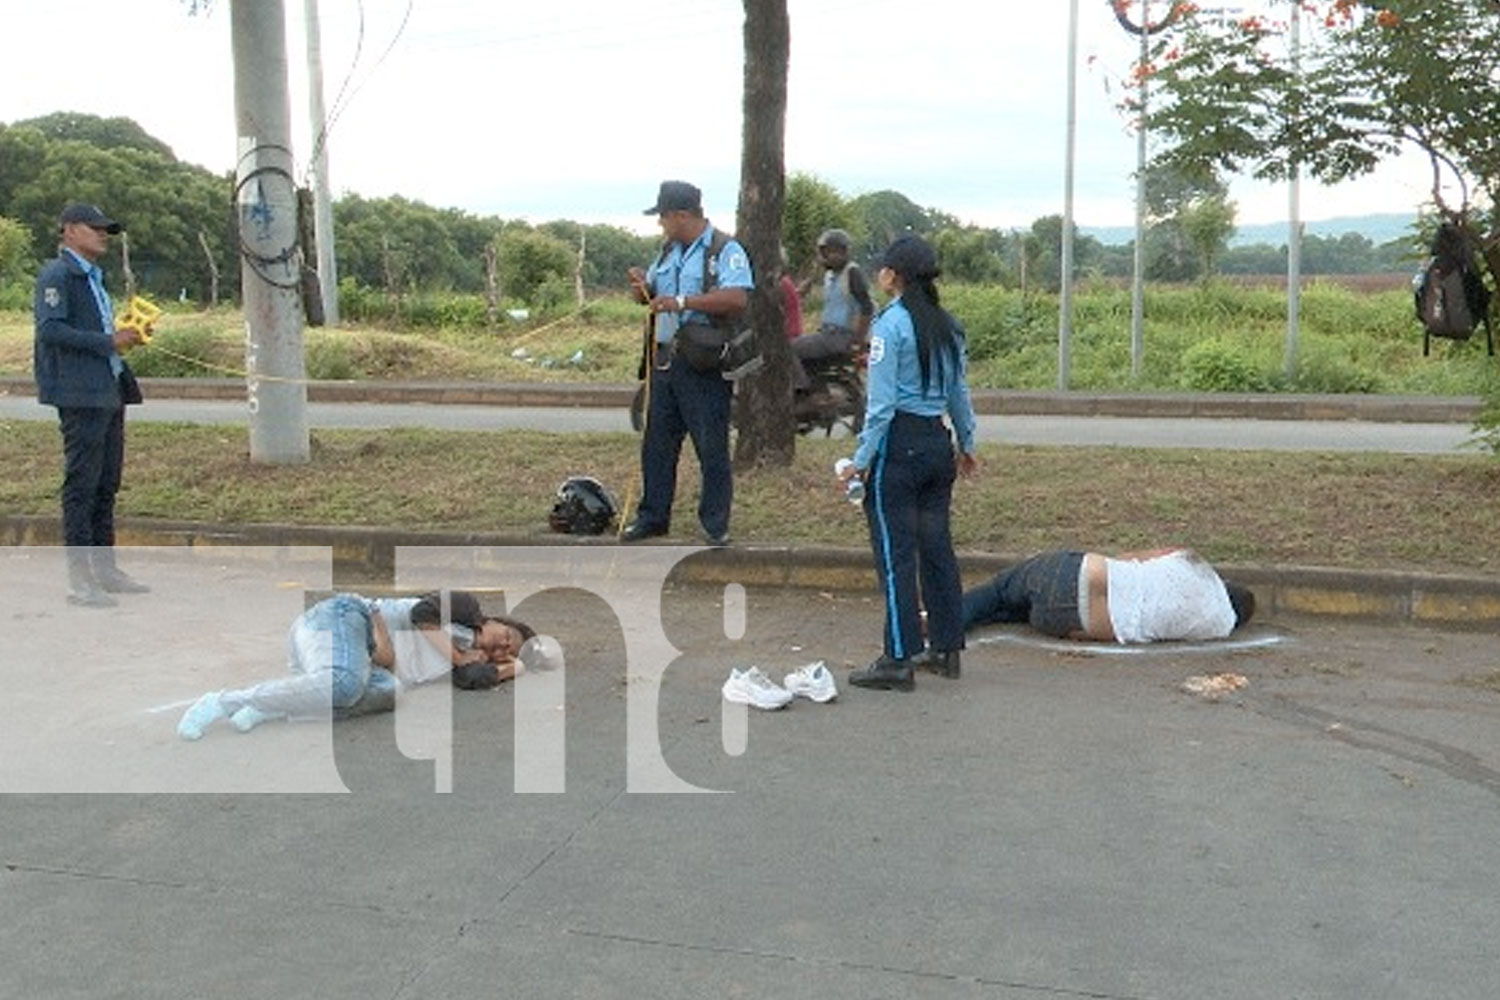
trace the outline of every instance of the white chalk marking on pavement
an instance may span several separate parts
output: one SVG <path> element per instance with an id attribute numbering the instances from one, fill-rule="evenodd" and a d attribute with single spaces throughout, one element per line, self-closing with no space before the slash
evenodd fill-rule
<path id="1" fill-rule="evenodd" d="M 148 714 L 158 714 L 183 709 L 195 703 L 196 699 L 188 699 L 169 703 L 145 709 Z"/>
<path id="2" fill-rule="evenodd" d="M 1260 648 L 1278 645 L 1288 641 L 1286 636 L 1275 634 L 1202 642 L 1163 642 L 1126 645 L 1085 640 L 1060 640 L 1028 632 L 1005 631 L 970 637 L 970 643 L 980 645 L 1013 644 L 1054 651 L 1086 655 L 1118 655 L 1133 656 L 1175 654 L 1219 653 Z"/>

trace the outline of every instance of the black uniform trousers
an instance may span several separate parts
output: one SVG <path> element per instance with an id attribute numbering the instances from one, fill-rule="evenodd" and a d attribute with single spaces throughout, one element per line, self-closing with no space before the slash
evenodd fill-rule
<path id="1" fill-rule="evenodd" d="M 70 547 L 91 546 L 113 546 L 115 540 L 114 513 L 116 495 L 121 485 L 124 456 L 124 407 L 57 407 L 64 448 L 64 480 L 61 493 L 65 544 Z"/>
<path id="2" fill-rule="evenodd" d="M 650 399 L 642 445 L 643 497 L 636 514 L 636 523 L 652 528 L 668 529 L 670 523 L 683 437 L 691 437 L 701 470 L 701 488 L 698 515 L 701 527 L 712 538 L 728 533 L 733 494 L 732 466 L 728 443 L 733 385 L 717 371 L 699 372 L 675 351 L 666 367 L 650 368 Z"/>
<path id="3" fill-rule="evenodd" d="M 885 611 L 884 654 L 892 659 L 906 659 L 923 651 L 920 611 L 924 606 L 928 613 L 928 646 L 942 652 L 964 649 L 961 578 L 950 534 L 950 506 L 957 465 L 951 434 L 941 417 L 925 417 L 899 412 L 893 417 L 885 442 L 870 471 L 864 504 Z"/>

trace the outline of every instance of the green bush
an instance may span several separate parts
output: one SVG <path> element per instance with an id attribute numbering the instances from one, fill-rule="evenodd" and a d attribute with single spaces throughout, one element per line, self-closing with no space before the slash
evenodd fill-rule
<path id="1" fill-rule="evenodd" d="M 34 290 L 31 284 L 17 281 L 7 284 L 0 285 L 0 309 L 30 312 L 33 305 Z"/>
<path id="2" fill-rule="evenodd" d="M 1182 354 L 1180 383 L 1184 388 L 1204 392 L 1264 392 L 1271 388 L 1271 381 L 1244 351 L 1216 337 L 1198 342 Z"/>
<path id="3" fill-rule="evenodd" d="M 1384 391 L 1382 379 L 1378 373 L 1367 368 L 1351 357 L 1340 342 L 1324 337 L 1310 336 L 1300 339 L 1295 373 L 1290 383 L 1291 391 L 1314 393 L 1376 393 Z"/>
<path id="4" fill-rule="evenodd" d="M 128 357 L 132 370 L 139 376 L 150 377 L 191 378 L 216 377 L 240 373 L 244 366 L 243 346 L 222 333 L 206 327 L 189 326 L 171 329 L 158 329 L 148 345 L 132 349 Z"/>
<path id="5" fill-rule="evenodd" d="M 349 337 L 331 331 L 320 335 L 307 337 L 304 346 L 304 362 L 307 378 L 314 380 L 348 380 L 358 378 L 363 374 L 362 367 L 356 363 L 354 345 Z"/>

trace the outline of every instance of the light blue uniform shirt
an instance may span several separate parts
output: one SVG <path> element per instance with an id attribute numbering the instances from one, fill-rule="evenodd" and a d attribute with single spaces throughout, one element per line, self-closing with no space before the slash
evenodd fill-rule
<path id="1" fill-rule="evenodd" d="M 927 391 L 923 392 L 916 332 L 908 311 L 898 297 L 875 317 L 870 336 L 867 408 L 865 423 L 853 461 L 857 469 L 868 469 L 884 447 L 892 418 L 899 411 L 919 416 L 938 417 L 946 413 L 952 422 L 961 452 L 973 453 L 975 420 L 966 379 L 966 349 L 961 335 L 958 342 L 956 372 L 950 356 L 939 368 L 938 357 L 933 357 Z"/>
<path id="2" fill-rule="evenodd" d="M 114 330 L 112 303 L 105 287 L 103 270 L 68 247 L 61 249 L 76 260 L 88 278 L 101 318 L 105 333 L 112 335 Z M 118 352 L 112 349 L 109 358 L 112 373 L 117 377 L 123 372 L 123 362 Z"/>
<path id="3" fill-rule="evenodd" d="M 696 295 L 704 291 L 705 259 L 714 231 L 712 225 L 705 225 L 703 232 L 687 247 L 677 241 L 649 267 L 645 280 L 653 295 Z M 738 241 L 732 239 L 722 247 L 715 264 L 717 277 L 716 288 L 753 288 L 754 280 L 748 256 Z M 671 341 L 681 323 L 710 323 L 709 314 L 687 309 L 683 313 L 665 312 L 656 314 L 656 338 L 659 345 Z"/>

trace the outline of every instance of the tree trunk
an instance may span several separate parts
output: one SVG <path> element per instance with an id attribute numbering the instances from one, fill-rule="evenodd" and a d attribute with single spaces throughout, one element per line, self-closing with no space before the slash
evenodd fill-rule
<path id="1" fill-rule="evenodd" d="M 587 230 L 580 228 L 579 242 L 574 275 L 576 307 L 580 310 L 586 306 L 586 298 L 583 272 L 586 260 Z"/>
<path id="2" fill-rule="evenodd" d="M 128 231 L 121 236 L 121 248 L 122 268 L 125 291 L 125 298 L 127 302 L 135 296 L 136 286 L 136 278 L 130 263 L 130 247 Z"/>
<path id="3" fill-rule="evenodd" d="M 737 235 L 753 261 L 756 283 L 749 305 L 757 349 L 766 360 L 765 368 L 739 382 L 736 404 L 737 439 L 734 460 L 737 468 L 790 466 L 795 454 L 795 425 L 792 409 L 792 357 L 785 336 L 785 319 L 779 285 L 781 273 L 781 223 L 785 200 L 784 143 L 790 32 L 786 0 L 745 0 L 742 167 L 738 206 Z"/>
<path id="4" fill-rule="evenodd" d="M 498 274 L 498 254 L 495 240 L 486 245 L 484 250 L 485 272 L 485 294 L 487 323 L 490 328 L 494 328 L 498 323 L 499 301 Z"/>
<path id="5" fill-rule="evenodd" d="M 209 305 L 213 308 L 217 308 L 219 304 L 219 270 L 204 231 L 200 228 L 197 234 L 199 243 L 204 252 L 210 273 Z"/>

